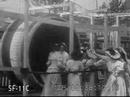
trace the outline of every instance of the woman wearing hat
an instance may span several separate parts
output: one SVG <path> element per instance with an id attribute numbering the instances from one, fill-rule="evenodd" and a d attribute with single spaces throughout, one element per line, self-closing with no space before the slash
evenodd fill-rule
<path id="1" fill-rule="evenodd" d="M 125 70 L 124 75 L 125 76 L 123 76 L 125 80 L 126 86 L 127 97 L 128 96 L 130 96 L 130 65 L 129 60 L 128 60 L 126 51 L 121 47 L 115 49 L 120 53 L 120 56 L 121 54 L 120 60 L 125 63 L 124 68 L 124 72 Z"/>
<path id="2" fill-rule="evenodd" d="M 59 61 L 58 62 L 61 66 L 59 67 L 61 67 L 60 69 L 61 75 L 62 84 L 66 89 L 67 85 L 67 75 L 68 74 L 64 73 L 66 66 L 66 64 L 69 58 L 69 55 L 66 51 L 67 46 L 65 46 L 67 45 L 63 42 L 59 44 L 59 51 L 57 53 L 58 56 L 57 57 Z"/>
<path id="3" fill-rule="evenodd" d="M 125 50 L 121 47 L 115 49 L 120 53 L 121 57 L 120 60 L 125 62 L 126 63 L 125 67 L 126 67 L 128 73 L 130 74 L 130 61 L 127 57 L 127 54 Z"/>
<path id="4" fill-rule="evenodd" d="M 122 61 L 120 61 L 120 57 L 121 57 L 120 53 L 118 51 L 111 48 L 109 50 L 108 48 L 105 52 L 106 55 L 104 56 L 99 55 L 95 53 L 94 54 L 99 57 L 102 58 L 102 61 L 105 61 L 109 72 L 110 72 L 110 74 L 106 84 L 101 93 L 101 96 L 126 96 L 126 85 L 125 80 L 123 76 L 124 71 L 124 67 L 125 63 Z M 96 62 L 94 65 L 96 66 L 100 65 L 101 61 L 100 62 Z"/>
<path id="5" fill-rule="evenodd" d="M 64 65 L 65 65 L 68 59 L 69 59 L 69 55 L 66 51 L 67 46 L 66 45 L 64 42 L 60 44 L 59 51 L 59 58 L 61 61 L 63 66 Z"/>
<path id="6" fill-rule="evenodd" d="M 63 91 L 64 87 L 62 85 L 61 74 L 55 73 L 57 74 L 47 74 L 46 78 L 44 78 L 45 80 L 45 84 L 44 88 L 42 92 L 42 96 L 64 96 L 65 94 L 64 89 Z M 56 44 L 58 43 L 54 44 L 53 49 L 50 53 L 49 55 L 47 64 L 48 66 L 47 72 L 49 73 L 56 72 L 60 72 L 61 68 L 66 68 L 62 65 L 61 65 L 59 61 L 60 61 L 59 58 L 59 52 L 57 48 L 58 48 L 58 44 Z"/>

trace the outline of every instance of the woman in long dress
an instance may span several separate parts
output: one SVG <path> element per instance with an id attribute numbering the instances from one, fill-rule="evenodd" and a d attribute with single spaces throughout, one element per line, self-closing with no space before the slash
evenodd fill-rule
<path id="1" fill-rule="evenodd" d="M 62 68 L 60 68 L 61 74 L 62 86 L 63 84 L 64 90 L 66 90 L 67 84 L 67 73 L 64 73 L 66 66 L 66 64 L 69 58 L 69 55 L 66 50 L 67 48 L 66 44 L 63 42 L 59 45 L 60 50 L 59 48 L 58 55 L 59 61 L 62 66 Z"/>
<path id="2" fill-rule="evenodd" d="M 65 94 L 65 92 L 63 90 L 64 86 L 63 88 L 61 80 L 61 75 L 58 73 L 54 73 L 56 74 L 48 74 L 46 78 L 45 79 L 45 84 L 44 89 L 42 95 L 43 96 L 64 96 Z M 50 73 L 55 72 L 59 72 L 60 70 L 60 68 L 64 68 L 65 67 L 61 64 L 62 62 L 60 61 L 63 61 L 59 58 L 59 54 L 58 51 L 52 51 L 54 52 L 50 52 L 49 56 L 48 61 L 47 63 L 51 65 L 48 66 L 47 72 Z"/>
<path id="3" fill-rule="evenodd" d="M 124 76 L 125 82 L 126 84 L 126 88 L 127 96 L 130 96 L 130 65 L 129 60 L 128 60 L 126 51 L 121 47 L 115 49 L 120 53 L 121 57 L 120 60 L 124 62 L 125 63 L 124 70 L 125 71 Z"/>
<path id="4" fill-rule="evenodd" d="M 110 73 L 109 77 L 105 86 L 102 91 L 101 96 L 126 96 L 127 94 L 126 89 L 126 85 L 124 77 L 124 67 L 125 63 L 122 61 L 120 61 L 120 57 L 121 57 L 120 53 L 116 50 L 112 49 L 109 49 L 105 51 L 106 55 L 107 56 L 103 56 L 102 59 L 104 61 L 106 61 L 106 63 L 108 70 Z M 98 66 L 100 62 L 97 62 L 96 64 L 95 62 L 95 66 Z M 94 54 L 98 56 L 96 53 Z"/>
<path id="5" fill-rule="evenodd" d="M 74 72 L 76 73 L 69 73 L 68 76 L 68 89 L 67 93 L 68 95 L 66 96 L 83 96 L 82 90 L 81 87 L 82 89 L 81 84 L 81 73 L 79 72 L 75 72 L 77 71 L 81 71 L 83 69 L 83 65 L 80 60 L 80 52 L 74 51 L 73 51 L 71 55 L 71 59 L 67 62 L 67 71 Z"/>

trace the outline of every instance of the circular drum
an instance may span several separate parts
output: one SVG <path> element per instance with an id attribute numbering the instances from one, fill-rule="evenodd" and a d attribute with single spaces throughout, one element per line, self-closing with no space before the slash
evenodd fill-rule
<path id="1" fill-rule="evenodd" d="M 69 47 L 69 23 L 68 23 L 64 21 L 60 21 L 59 19 L 55 20 L 49 18 L 47 21 L 34 22 L 30 21 L 29 24 L 28 40 L 27 47 L 27 57 L 28 63 L 27 65 L 30 71 L 33 72 L 46 72 L 47 68 L 46 64 L 51 47 L 52 44 L 54 43 L 61 42 L 65 42 Z M 24 34 L 24 24 L 23 20 L 16 20 L 12 25 L 8 27 L 8 28 L 5 32 L 2 39 L 1 55 L 2 61 L 3 66 L 10 67 L 18 67 L 18 68 L 22 67 L 23 63 L 23 52 Z M 31 75 L 30 73 L 30 78 L 31 82 L 35 83 L 41 86 L 44 84 L 44 83 L 40 75 L 41 74 L 36 74 L 32 73 Z M 78 49 L 79 51 L 79 42 L 78 38 L 75 33 L 74 36 L 74 49 Z M 17 79 L 21 79 L 21 75 L 22 75 L 19 69 L 18 69 L 14 71 L 14 73 Z M 11 78 L 13 76 L 10 72 L 11 76 L 10 74 Z"/>

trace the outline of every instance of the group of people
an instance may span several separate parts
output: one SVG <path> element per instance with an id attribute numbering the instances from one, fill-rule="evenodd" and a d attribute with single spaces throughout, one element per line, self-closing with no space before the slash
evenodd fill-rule
<path id="1" fill-rule="evenodd" d="M 48 67 L 47 72 L 51 73 L 53 74 L 47 74 L 46 78 L 45 79 L 45 83 L 44 88 L 42 92 L 42 96 L 87 96 L 84 92 L 84 90 L 85 92 L 87 87 L 83 87 L 86 86 L 82 83 L 83 79 L 83 78 L 87 78 L 90 76 L 84 76 L 81 71 L 87 70 L 92 66 L 97 67 L 101 65 L 106 65 L 107 68 L 109 72 L 109 76 L 105 85 L 100 94 L 100 96 L 130 96 L 130 66 L 129 62 L 127 58 L 127 55 L 124 49 L 120 47 L 115 49 L 113 48 L 109 48 L 105 51 L 105 55 L 102 55 L 97 53 L 93 50 L 90 49 L 85 52 L 89 58 L 87 57 L 82 58 L 82 55 L 80 51 L 78 51 L 74 50 L 70 55 L 65 51 L 65 44 L 63 43 L 59 44 L 55 44 L 52 52 L 50 52 L 47 63 Z M 66 73 L 67 75 L 67 76 L 65 75 Z M 65 84 L 64 82 L 65 80 Z"/>
<path id="2" fill-rule="evenodd" d="M 105 51 L 105 55 L 100 55 L 96 53 L 93 50 L 92 52 L 95 56 L 100 58 L 100 60 L 94 63 L 93 64 L 93 65 L 98 66 L 104 64 L 106 65 L 109 72 L 109 76 L 107 80 L 106 84 L 103 89 L 101 93 L 101 96 L 130 96 L 130 69 L 129 64 L 130 66 L 128 59 L 127 60 L 127 55 L 124 49 L 120 47 L 115 49 L 111 48 L 110 48 Z"/>

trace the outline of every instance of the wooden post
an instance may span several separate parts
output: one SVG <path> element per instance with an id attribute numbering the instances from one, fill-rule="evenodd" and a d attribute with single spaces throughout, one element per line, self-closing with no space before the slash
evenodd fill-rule
<path id="1" fill-rule="evenodd" d="M 64 12 L 64 10 L 65 0 L 63 0 L 62 5 L 62 12 Z"/>
<path id="2" fill-rule="evenodd" d="M 90 41 L 90 49 L 93 49 L 94 45 L 93 47 L 93 32 L 91 32 L 89 33 Z"/>
<path id="3" fill-rule="evenodd" d="M 119 16 L 116 16 L 116 25 L 118 28 L 119 24 Z"/>
<path id="4" fill-rule="evenodd" d="M 96 9 L 98 9 L 98 0 L 96 0 Z"/>
<path id="5" fill-rule="evenodd" d="M 105 13 L 104 18 L 104 50 L 107 49 L 108 45 L 108 37 L 107 24 L 107 13 Z"/>
<path id="6" fill-rule="evenodd" d="M 116 37 L 115 35 L 116 41 L 116 45 L 115 46 L 116 48 L 120 46 L 120 38 L 119 31 L 116 31 L 115 33 Z M 116 26 L 119 27 L 119 16 L 116 16 Z"/>
<path id="7" fill-rule="evenodd" d="M 90 79 L 89 88 L 89 96 L 95 96 L 96 94 L 94 89 L 95 83 L 95 73 L 93 71 L 90 75 Z M 90 49 L 93 49 L 94 47 L 94 41 L 93 32 L 91 32 L 89 33 L 90 37 Z M 91 25 L 93 25 L 93 17 L 91 17 Z"/>
<path id="8" fill-rule="evenodd" d="M 74 43 L 74 25 L 73 20 L 74 22 L 73 17 L 73 2 L 70 0 L 69 4 L 70 8 L 70 16 L 69 17 L 70 21 L 69 22 L 70 26 L 69 39 L 69 52 L 71 53 L 73 51 Z"/>
<path id="9" fill-rule="evenodd" d="M 27 68 L 28 67 L 27 64 L 27 47 L 28 37 L 28 33 L 29 29 L 28 31 L 29 27 L 28 18 L 29 4 L 28 0 L 24 0 L 25 7 L 24 18 L 24 58 L 23 62 L 24 60 L 23 68 Z M 23 90 L 23 96 L 27 96 L 28 93 L 27 92 L 24 88 Z M 27 83 L 26 79 L 23 79 L 23 86 L 26 87 Z"/>
<path id="10" fill-rule="evenodd" d="M 93 32 L 90 32 L 89 35 L 90 39 L 89 44 L 90 42 L 90 48 L 93 49 L 94 47 L 94 41 L 93 36 Z M 93 25 L 93 17 L 91 17 L 91 25 Z"/>

